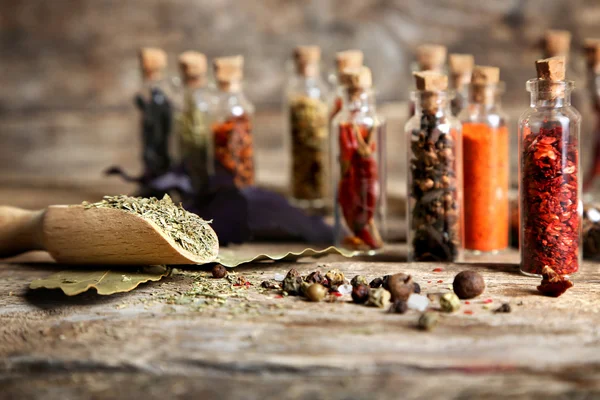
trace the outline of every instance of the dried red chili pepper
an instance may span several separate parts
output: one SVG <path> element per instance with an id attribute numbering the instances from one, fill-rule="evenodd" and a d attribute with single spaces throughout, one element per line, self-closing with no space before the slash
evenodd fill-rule
<path id="1" fill-rule="evenodd" d="M 214 124 L 212 128 L 214 136 L 215 168 L 222 168 L 233 176 L 233 180 L 237 187 L 252 185 L 254 180 L 253 144 L 251 130 L 251 123 L 249 118 L 245 113 L 240 116 L 231 117 L 221 123 Z"/>

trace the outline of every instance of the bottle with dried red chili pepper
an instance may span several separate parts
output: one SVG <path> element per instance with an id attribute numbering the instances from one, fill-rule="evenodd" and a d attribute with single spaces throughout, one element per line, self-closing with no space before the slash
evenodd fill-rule
<path id="1" fill-rule="evenodd" d="M 519 118 L 519 148 L 520 206 L 521 225 L 520 229 L 521 271 L 528 275 L 540 276 L 546 265 L 560 275 L 569 275 L 578 271 L 582 256 L 581 246 L 582 214 L 580 160 L 580 151 L 579 146 L 581 117 L 578 111 L 570 104 L 570 97 L 574 82 L 565 80 L 565 57 L 554 57 L 536 61 L 537 78 L 527 81 L 527 89 L 531 94 L 531 108 Z"/>
<path id="2" fill-rule="evenodd" d="M 252 123 L 254 107 L 245 96 L 242 90 L 243 68 L 244 60 L 242 56 L 216 58 L 213 63 L 214 73 L 218 88 L 212 113 L 212 128 L 213 138 L 215 183 L 220 186 L 232 184 L 238 187 L 244 187 L 253 184 L 255 178 L 253 150 Z"/>
<path id="3" fill-rule="evenodd" d="M 469 92 L 469 103 L 459 116 L 462 123 L 463 146 L 464 194 L 464 215 L 465 249 L 475 252 L 496 252 L 507 248 L 509 236 L 509 201 L 508 197 L 509 183 L 509 146 L 510 140 L 507 125 L 507 118 L 501 108 L 499 98 L 502 91 L 502 86 L 499 80 L 499 68 L 494 67 L 476 66 L 473 72 Z"/>
<path id="4" fill-rule="evenodd" d="M 333 179 L 336 245 L 370 254 L 374 254 L 384 246 L 385 219 L 386 202 L 385 121 L 376 113 L 372 85 L 371 72 L 366 66 L 351 70 L 346 70 L 348 81 L 342 110 L 332 123 L 331 146 L 332 175 Z"/>
<path id="5" fill-rule="evenodd" d="M 347 69 L 355 69 L 363 66 L 364 58 L 363 52 L 359 50 L 347 50 L 336 53 L 336 72 L 329 75 L 329 82 L 333 88 L 332 93 L 332 98 L 330 101 L 330 114 L 329 119 L 330 123 L 342 109 L 343 105 L 343 100 L 345 96 L 345 89 L 346 83 L 342 72 Z"/>
<path id="6" fill-rule="evenodd" d="M 407 123 L 405 127 L 408 147 L 408 202 L 407 213 L 408 227 L 409 261 L 455 261 L 461 258 L 463 245 L 462 168 L 462 148 L 461 125 L 458 119 L 452 116 L 450 109 L 451 94 L 447 90 L 448 84 L 447 75 L 432 71 L 414 72 L 417 91 L 412 96 L 416 106 L 416 113 Z"/>
<path id="7" fill-rule="evenodd" d="M 319 65 L 321 52 L 319 46 L 298 46 L 294 52 L 294 61 L 296 72 L 289 80 L 285 89 L 285 113 L 288 117 L 288 122 L 285 139 L 291 157 L 290 180 L 290 189 L 291 201 L 300 207 L 313 210 L 322 209 L 325 205 L 328 184 L 327 180 L 328 160 L 327 148 L 328 132 L 327 87 L 321 78 Z"/>
<path id="8" fill-rule="evenodd" d="M 163 78 L 163 72 L 167 64 L 166 54 L 162 49 L 154 48 L 142 48 L 139 54 L 143 78 L 143 87 L 135 97 L 136 106 L 140 109 L 142 117 L 141 125 L 143 153 L 144 175 L 146 179 L 152 179 L 168 171 L 171 165 L 171 160 L 169 152 L 169 143 L 173 122 L 172 88 L 169 82 Z"/>

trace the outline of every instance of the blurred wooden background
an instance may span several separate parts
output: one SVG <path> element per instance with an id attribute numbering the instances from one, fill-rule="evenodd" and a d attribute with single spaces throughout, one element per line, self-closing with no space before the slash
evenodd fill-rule
<path id="1" fill-rule="evenodd" d="M 546 28 L 569 29 L 573 33 L 572 55 L 573 76 L 580 88 L 584 85 L 580 46 L 584 37 L 600 36 L 600 2 L 592 0 L 514 0 L 492 1 L 450 0 L 132 0 L 0 0 L 0 187 L 17 189 L 27 187 L 81 188 L 97 193 L 132 190 L 114 178 L 104 178 L 100 172 L 109 165 L 119 164 L 134 172 L 139 171 L 139 150 L 136 111 L 132 104 L 132 97 L 139 84 L 136 50 L 141 46 L 159 46 L 167 50 L 170 57 L 169 72 L 176 74 L 175 57 L 181 50 L 196 49 L 212 57 L 239 53 L 246 56 L 247 93 L 259 110 L 256 128 L 259 182 L 282 185 L 286 179 L 281 169 L 281 120 L 278 110 L 284 78 L 284 65 L 294 45 L 316 43 L 323 47 L 324 65 L 331 66 L 334 51 L 359 47 L 366 53 L 366 62 L 373 70 L 383 112 L 390 118 L 390 152 L 404 152 L 402 127 L 407 108 L 402 102 L 408 98 L 412 54 L 417 45 L 426 42 L 446 44 L 450 51 L 474 53 L 477 63 L 501 66 L 502 79 L 508 84 L 504 103 L 516 126 L 517 115 L 529 104 L 523 83 L 534 74 L 533 61 L 540 56 L 538 41 Z M 403 191 L 404 157 L 390 157 L 392 191 Z M 587 118 L 587 97 L 582 89 L 577 104 Z"/>

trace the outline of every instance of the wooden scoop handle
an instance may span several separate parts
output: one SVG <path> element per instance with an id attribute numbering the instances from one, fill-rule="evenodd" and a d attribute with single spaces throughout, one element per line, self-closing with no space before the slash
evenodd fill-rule
<path id="1" fill-rule="evenodd" d="M 42 235 L 41 229 L 44 211 L 30 211 L 8 206 L 0 206 L 0 258 L 12 257 L 25 252 L 33 250 L 43 250 Z"/>

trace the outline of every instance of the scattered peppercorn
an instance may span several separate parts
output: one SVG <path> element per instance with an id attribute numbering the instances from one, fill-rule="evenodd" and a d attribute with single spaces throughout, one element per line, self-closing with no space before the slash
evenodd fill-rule
<path id="1" fill-rule="evenodd" d="M 541 284 L 537 288 L 543 295 L 553 297 L 558 297 L 560 296 L 573 286 L 573 282 L 561 275 L 555 272 L 551 267 L 545 266 L 542 271 L 543 278 Z"/>
<path id="2" fill-rule="evenodd" d="M 424 312 L 420 317 L 418 321 L 418 328 L 422 330 L 426 330 L 429 331 L 433 329 L 437 324 L 439 318 L 437 314 L 433 312 Z"/>
<path id="3" fill-rule="evenodd" d="M 216 264 L 212 269 L 212 274 L 213 278 L 220 279 L 221 279 L 227 276 L 227 270 L 224 266 L 220 264 Z"/>
<path id="4" fill-rule="evenodd" d="M 364 284 L 359 284 L 353 287 L 352 295 L 352 298 L 354 303 L 361 304 L 365 303 L 368 300 L 369 296 L 370 287 Z"/>
<path id="5" fill-rule="evenodd" d="M 327 272 L 325 276 L 327 279 L 329 283 L 329 287 L 334 290 L 339 286 L 343 284 L 344 284 L 345 278 L 343 273 L 338 269 L 332 269 Z"/>
<path id="6" fill-rule="evenodd" d="M 262 282 L 261 283 L 261 287 L 267 289 L 280 289 L 281 287 L 279 283 L 275 281 L 271 281 L 267 280 Z"/>
<path id="7" fill-rule="evenodd" d="M 461 305 L 460 300 L 455 293 L 446 293 L 441 296 L 439 302 L 440 302 L 441 310 L 445 312 L 454 312 L 460 309 Z"/>
<path id="8" fill-rule="evenodd" d="M 413 287 L 414 285 L 413 292 L 416 294 L 420 294 L 421 292 L 421 288 L 419 284 L 415 282 L 413 282 Z"/>
<path id="9" fill-rule="evenodd" d="M 306 290 L 306 296 L 310 301 L 314 302 L 318 302 L 324 299 L 328 292 L 328 289 L 326 288 L 322 285 L 318 283 L 312 283 Z"/>
<path id="10" fill-rule="evenodd" d="M 485 288 L 485 282 L 482 276 L 478 272 L 474 271 L 470 271 L 466 270 L 468 271 L 463 271 L 456 275 L 453 282 L 453 289 L 457 296 L 461 299 L 470 299 L 476 297 L 480 295 L 484 292 Z"/>
<path id="11" fill-rule="evenodd" d="M 383 279 L 379 277 L 374 279 L 369 283 L 370 288 L 377 288 L 381 287 L 383 283 Z"/>
<path id="12" fill-rule="evenodd" d="M 408 305 L 406 301 L 402 300 L 395 300 L 391 305 L 388 311 L 390 313 L 395 313 L 404 314 L 408 309 Z"/>
<path id="13" fill-rule="evenodd" d="M 509 303 L 505 303 L 495 310 L 494 309 L 494 313 L 510 313 L 511 311 L 511 307 Z"/>
<path id="14" fill-rule="evenodd" d="M 318 271 L 311 272 L 305 279 L 305 282 L 312 283 L 322 283 L 324 278 L 320 271 L 316 270 Z"/>
<path id="15" fill-rule="evenodd" d="M 384 275 L 382 279 L 382 287 L 387 290 L 389 290 L 388 282 L 391 275 Z"/>
<path id="16" fill-rule="evenodd" d="M 303 281 L 298 271 L 293 267 L 288 273 L 284 279 L 282 286 L 282 290 L 288 293 L 289 295 L 296 296 L 301 294 L 301 284 Z"/>
<path id="17" fill-rule="evenodd" d="M 367 306 L 383 308 L 389 304 L 391 296 L 390 292 L 382 288 L 378 288 L 376 289 L 369 289 L 369 294 L 368 299 L 366 304 Z"/>
<path id="18" fill-rule="evenodd" d="M 389 276 L 387 280 L 387 287 L 391 294 L 392 301 L 401 300 L 406 301 L 410 295 L 414 292 L 414 284 L 411 276 L 403 273 L 400 273 Z"/>
<path id="19" fill-rule="evenodd" d="M 352 278 L 351 283 L 352 286 L 354 287 L 359 285 L 360 284 L 364 285 L 368 285 L 368 281 L 367 280 L 364 276 L 360 275 L 356 275 L 356 276 Z"/>

